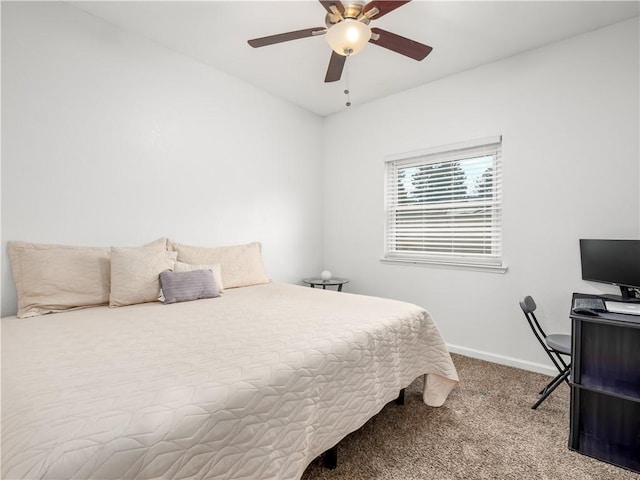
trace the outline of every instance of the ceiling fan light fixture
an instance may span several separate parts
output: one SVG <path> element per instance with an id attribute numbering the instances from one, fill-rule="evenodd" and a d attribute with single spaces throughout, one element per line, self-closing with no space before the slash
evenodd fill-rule
<path id="1" fill-rule="evenodd" d="M 326 39 L 333 50 L 340 55 L 347 56 L 354 55 L 360 52 L 364 47 L 371 37 L 372 32 L 369 26 L 355 19 L 348 18 L 331 26 L 326 33 Z"/>

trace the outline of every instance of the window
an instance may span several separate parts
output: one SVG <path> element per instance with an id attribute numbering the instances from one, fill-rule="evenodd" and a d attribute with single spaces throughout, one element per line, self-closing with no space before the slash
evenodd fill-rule
<path id="1" fill-rule="evenodd" d="M 500 159 L 501 155 L 501 136 L 477 141 L 392 157 L 386 160 L 386 193 L 385 197 L 386 219 L 385 252 L 383 260 L 396 262 L 425 263 L 505 270 L 502 266 L 501 243 L 501 211 L 502 195 Z"/>

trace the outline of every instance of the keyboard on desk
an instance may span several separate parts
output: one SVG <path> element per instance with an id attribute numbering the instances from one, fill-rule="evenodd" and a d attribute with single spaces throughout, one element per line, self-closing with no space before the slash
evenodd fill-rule
<path id="1" fill-rule="evenodd" d="M 583 298 L 575 298 L 573 308 L 576 309 L 586 309 L 593 310 L 597 312 L 603 312 L 608 311 L 603 300 L 599 298 L 585 297 Z"/>

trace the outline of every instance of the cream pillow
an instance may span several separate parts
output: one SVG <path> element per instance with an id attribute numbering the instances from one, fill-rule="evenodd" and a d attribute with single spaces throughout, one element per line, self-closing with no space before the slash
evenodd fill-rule
<path id="1" fill-rule="evenodd" d="M 221 268 L 220 264 L 207 265 L 199 264 L 201 265 L 196 265 L 185 263 L 180 261 L 176 261 L 174 268 L 174 272 L 186 272 L 198 270 L 208 270 L 212 271 L 215 283 L 220 294 L 224 291 L 224 286 L 222 280 L 221 272 Z"/>
<path id="2" fill-rule="evenodd" d="M 17 318 L 26 318 L 56 312 L 108 304 L 110 287 L 109 248 L 38 244 L 22 242 L 8 242 L 8 251 L 18 298 Z"/>
<path id="3" fill-rule="evenodd" d="M 271 282 L 265 272 L 261 252 L 261 245 L 258 241 L 249 244 L 218 247 L 199 247 L 173 243 L 172 247 L 178 254 L 178 261 L 191 264 L 200 264 L 211 265 L 220 264 L 224 288 L 232 288 L 267 283 Z"/>
<path id="4" fill-rule="evenodd" d="M 164 248 L 160 248 L 156 245 L 142 247 L 111 247 L 111 286 L 109 300 L 109 305 L 113 307 L 157 301 L 160 289 L 160 283 L 159 276 L 161 272 L 173 269 L 177 255 L 176 252 L 167 252 Z"/>
<path id="5" fill-rule="evenodd" d="M 162 251 L 170 251 L 169 244 L 169 240 L 168 238 L 162 237 L 150 243 L 143 245 L 142 248 L 150 248 Z"/>

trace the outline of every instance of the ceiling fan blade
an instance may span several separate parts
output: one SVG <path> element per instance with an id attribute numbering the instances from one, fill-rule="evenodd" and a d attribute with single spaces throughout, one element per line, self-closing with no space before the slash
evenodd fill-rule
<path id="1" fill-rule="evenodd" d="M 347 57 L 339 54 L 334 51 L 333 50 L 330 60 L 325 79 L 325 83 L 334 82 L 340 80 L 346 59 Z"/>
<path id="2" fill-rule="evenodd" d="M 423 44 L 384 30 L 377 28 L 372 28 L 371 32 L 378 35 L 373 35 L 369 42 L 419 61 L 423 60 L 432 50 L 432 47 Z M 373 40 L 375 36 L 377 39 Z"/>
<path id="3" fill-rule="evenodd" d="M 380 0 L 372 0 L 363 7 L 362 13 L 365 14 L 374 8 L 377 8 L 379 12 L 376 14 L 369 17 L 371 19 L 375 19 L 379 18 L 404 5 L 410 2 L 412 0 L 400 0 L 396 1 Z"/>
<path id="4" fill-rule="evenodd" d="M 248 40 L 249 45 L 255 48 L 266 46 L 312 36 L 324 34 L 328 30 L 324 27 L 316 27 L 301 30 L 278 34 L 254 39 Z"/>
<path id="5" fill-rule="evenodd" d="M 343 4 L 338 0 L 318 0 L 327 11 L 328 13 L 332 14 L 331 5 L 335 5 L 338 10 L 343 15 L 345 10 Z"/>

